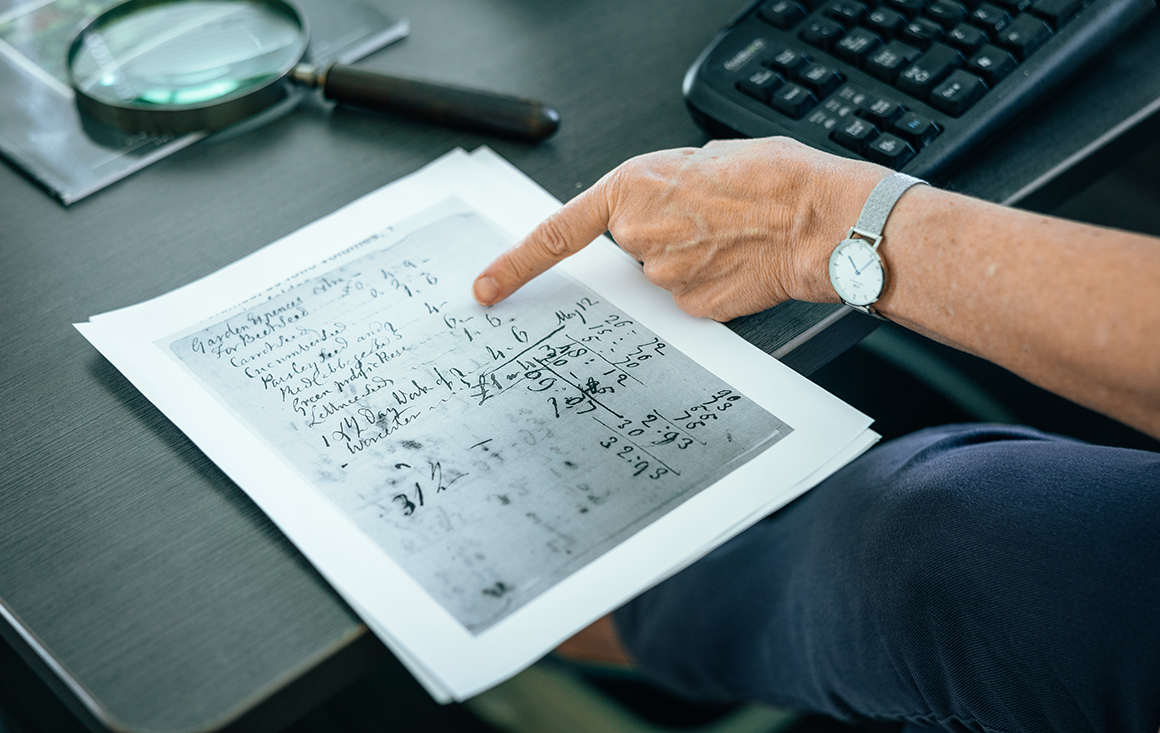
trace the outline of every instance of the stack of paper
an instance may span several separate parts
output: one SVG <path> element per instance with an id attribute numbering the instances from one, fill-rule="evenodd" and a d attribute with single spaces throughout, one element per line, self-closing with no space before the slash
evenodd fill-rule
<path id="1" fill-rule="evenodd" d="M 668 293 L 647 283 L 639 266 L 605 237 L 495 307 L 483 309 L 470 298 L 471 281 L 484 266 L 558 207 L 560 203 L 488 149 L 469 155 L 459 150 L 212 275 L 154 300 L 90 319 L 76 327 L 203 450 L 271 517 L 438 700 L 465 699 L 518 672 L 587 624 L 683 567 L 800 494 L 874 443 L 869 420 L 719 325 L 679 312 Z"/>

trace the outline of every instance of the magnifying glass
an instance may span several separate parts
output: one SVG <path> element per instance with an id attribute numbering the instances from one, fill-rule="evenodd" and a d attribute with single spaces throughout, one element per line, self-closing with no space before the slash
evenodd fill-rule
<path id="1" fill-rule="evenodd" d="M 128 0 L 95 17 L 81 28 L 70 45 L 66 64 L 78 107 L 83 115 L 131 133 L 172 134 L 217 130 L 247 119 L 288 99 L 298 86 L 321 88 L 323 96 L 336 102 L 529 141 L 539 141 L 553 134 L 560 123 L 557 111 L 538 102 L 489 92 L 390 76 L 338 64 L 319 69 L 307 64 L 309 29 L 303 13 L 286 0 Z"/>

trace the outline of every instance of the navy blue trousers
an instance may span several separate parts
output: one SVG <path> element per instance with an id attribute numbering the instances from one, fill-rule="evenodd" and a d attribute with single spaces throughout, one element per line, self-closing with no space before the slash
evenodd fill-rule
<path id="1" fill-rule="evenodd" d="M 915 728 L 1013 733 L 1025 731 L 1103 731 L 1155 733 L 1160 729 L 1160 454 L 1096 446 L 1011 426 L 965 425 L 925 430 L 875 448 L 791 504 L 617 611 L 614 618 L 625 644 L 647 677 L 682 696 L 716 702 L 755 700 L 850 720 L 904 720 Z"/>

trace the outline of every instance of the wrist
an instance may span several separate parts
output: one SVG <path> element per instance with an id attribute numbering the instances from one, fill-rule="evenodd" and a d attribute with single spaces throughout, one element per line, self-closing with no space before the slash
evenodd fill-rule
<path id="1" fill-rule="evenodd" d="M 869 315 L 879 315 L 876 305 L 885 292 L 889 275 L 882 255 L 888 221 L 901 198 L 914 187 L 927 185 L 925 181 L 896 171 L 881 179 L 870 192 L 855 223 L 833 250 L 827 262 L 828 276 L 835 293 L 844 304 Z"/>
<path id="2" fill-rule="evenodd" d="M 929 274 L 920 275 L 938 255 L 928 249 L 932 242 L 928 234 L 937 231 L 945 232 L 960 230 L 964 224 L 951 225 L 945 218 L 946 211 L 943 206 L 931 202 L 947 196 L 947 192 L 928 186 L 914 186 L 897 202 L 884 231 L 885 239 L 880 251 L 888 276 L 885 287 L 875 306 L 877 311 L 893 320 L 906 319 L 904 312 L 910 308 L 903 303 L 916 297 L 926 299 L 930 296 L 915 292 L 915 285 L 927 282 Z M 950 241 L 943 238 L 940 242 Z"/>
<path id="3" fill-rule="evenodd" d="M 893 173 L 876 165 L 856 164 L 847 169 L 831 171 L 834 175 L 824 187 L 824 195 L 815 197 L 807 203 L 814 209 L 806 215 L 815 225 L 810 235 L 801 237 L 795 256 L 795 275 L 790 295 L 795 300 L 823 303 L 837 303 L 841 301 L 829 276 L 829 260 L 836 246 L 845 239 L 857 221 L 870 194 L 878 183 Z"/>

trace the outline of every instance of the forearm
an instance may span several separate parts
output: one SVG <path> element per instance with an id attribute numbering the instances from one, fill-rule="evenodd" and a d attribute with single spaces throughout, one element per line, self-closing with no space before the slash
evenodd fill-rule
<path id="1" fill-rule="evenodd" d="M 1036 215 L 920 186 L 902 198 L 888 222 L 882 253 L 890 279 L 877 308 L 892 320 L 998 364 L 1052 391 L 1160 438 L 1160 240 Z"/>

